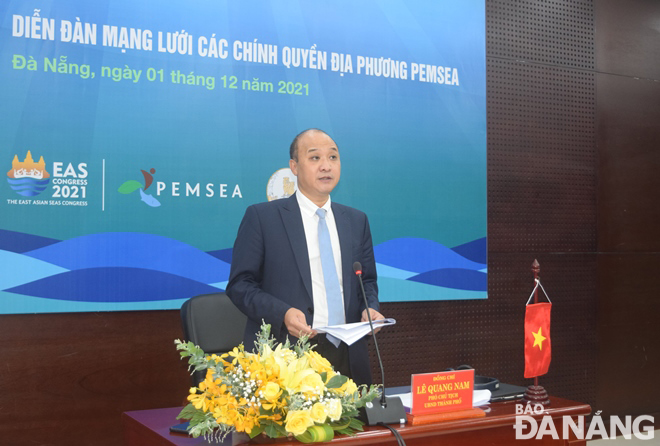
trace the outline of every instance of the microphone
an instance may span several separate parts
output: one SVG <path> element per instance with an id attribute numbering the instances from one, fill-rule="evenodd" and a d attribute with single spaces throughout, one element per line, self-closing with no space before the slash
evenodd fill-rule
<path id="1" fill-rule="evenodd" d="M 376 334 L 371 317 L 362 278 L 362 267 L 361 263 L 356 261 L 353 265 L 354 272 L 358 278 L 363 297 L 375 348 L 380 367 L 383 390 L 379 404 L 367 403 L 364 409 L 366 421 L 369 426 L 381 424 L 406 423 L 406 414 L 401 399 L 397 397 L 386 398 L 385 391 L 384 369 L 378 346 Z"/>

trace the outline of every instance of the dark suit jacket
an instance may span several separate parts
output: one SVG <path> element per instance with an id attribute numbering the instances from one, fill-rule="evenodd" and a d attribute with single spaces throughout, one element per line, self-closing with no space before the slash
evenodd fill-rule
<path id="1" fill-rule="evenodd" d="M 263 320 L 272 326 L 272 333 L 279 342 L 283 342 L 288 334 L 283 317 L 290 307 L 298 308 L 306 315 L 307 323 L 312 326 L 313 316 L 313 305 L 311 275 L 306 241 L 300 209 L 295 195 L 288 198 L 249 206 L 240 225 L 234 246 L 230 276 L 226 291 L 233 302 L 248 318 L 244 339 L 245 350 L 251 350 Z M 370 307 L 379 310 L 377 280 L 370 229 L 367 217 L 363 212 L 332 202 L 332 208 L 337 228 L 341 248 L 344 303 L 347 324 L 360 321 L 362 312 L 365 308 L 364 301 L 359 291 L 359 284 L 352 265 L 356 260 L 362 263 L 365 291 Z M 353 379 L 358 383 L 371 383 L 371 378 L 366 338 L 349 347 L 349 355 Z M 293 343 L 298 339 L 289 337 Z"/>

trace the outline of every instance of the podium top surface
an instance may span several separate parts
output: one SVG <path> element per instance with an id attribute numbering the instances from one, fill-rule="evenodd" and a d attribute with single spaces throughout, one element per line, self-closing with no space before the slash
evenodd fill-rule
<path id="1" fill-rule="evenodd" d="M 485 417 L 455 420 L 417 426 L 407 425 L 393 425 L 403 437 L 409 445 L 420 444 L 432 445 L 436 443 L 432 438 L 442 439 L 443 444 L 447 445 L 446 440 L 457 434 L 465 439 L 466 435 L 475 436 L 475 445 L 479 442 L 479 432 L 483 433 L 498 430 L 504 435 L 508 433 L 513 438 L 517 404 L 522 404 L 518 401 L 496 402 L 487 406 Z M 170 433 L 169 427 L 181 423 L 176 418 L 182 407 L 124 412 L 122 418 L 126 445 L 155 446 L 169 445 L 180 446 L 200 446 L 209 444 L 202 438 L 195 439 L 182 434 Z M 372 444 L 397 444 L 390 430 L 378 426 L 366 427 L 364 431 L 353 437 L 342 435 L 336 436 L 332 443 L 344 445 L 355 444 L 365 445 Z M 563 416 L 585 416 L 590 414 L 592 408 L 586 404 L 550 396 L 551 405 L 545 409 L 545 414 L 528 414 L 538 420 L 546 414 L 558 419 Z M 283 438 L 275 440 L 266 439 L 257 443 L 274 444 L 280 446 L 300 446 L 300 442 Z M 231 445 L 233 441 L 229 438 L 222 444 Z M 488 438 L 493 438 L 490 432 Z"/>

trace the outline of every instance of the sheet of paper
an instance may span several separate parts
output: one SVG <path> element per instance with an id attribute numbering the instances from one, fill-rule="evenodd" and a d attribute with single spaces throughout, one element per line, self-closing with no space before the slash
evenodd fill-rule
<path id="1" fill-rule="evenodd" d="M 473 393 L 473 407 L 481 406 L 489 403 L 491 396 L 490 390 L 474 390 Z M 412 405 L 412 393 L 404 393 L 400 394 L 387 395 L 389 397 L 399 397 L 402 402 L 404 407 L 410 409 Z"/>
<path id="2" fill-rule="evenodd" d="M 395 397 L 399 397 L 400 398 L 402 402 L 404 407 L 410 409 L 412 405 L 412 393 L 405 393 L 401 394 L 387 395 L 387 398 Z"/>
<path id="3" fill-rule="evenodd" d="M 486 389 L 482 390 L 474 390 L 473 393 L 473 407 L 482 406 L 480 405 L 488 404 L 490 400 L 491 396 L 491 391 Z"/>
<path id="4" fill-rule="evenodd" d="M 362 322 L 314 328 L 317 332 L 329 334 L 343 341 L 348 345 L 351 345 L 372 331 L 368 321 L 366 322 Z M 374 329 L 396 324 L 395 319 L 389 318 L 373 321 Z"/>

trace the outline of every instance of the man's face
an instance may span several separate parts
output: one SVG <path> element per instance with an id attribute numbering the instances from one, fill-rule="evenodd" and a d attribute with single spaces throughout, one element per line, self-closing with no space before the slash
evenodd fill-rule
<path id="1" fill-rule="evenodd" d="M 327 201 L 329 195 L 337 184 L 340 178 L 341 166 L 338 149 L 334 141 L 327 135 L 321 132 L 311 131 L 302 136 L 298 142 L 297 161 L 290 159 L 290 168 L 297 177 L 298 187 L 302 193 L 320 207 Z"/>

